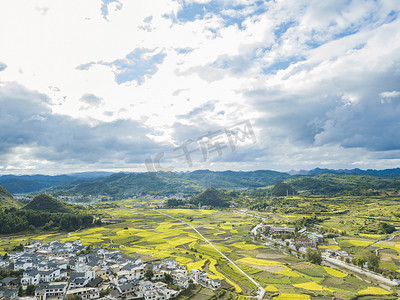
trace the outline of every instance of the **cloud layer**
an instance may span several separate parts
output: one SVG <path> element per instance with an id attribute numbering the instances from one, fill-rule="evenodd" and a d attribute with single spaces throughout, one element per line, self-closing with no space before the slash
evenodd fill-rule
<path id="1" fill-rule="evenodd" d="M 58 173 L 73 170 L 97 170 L 101 169 L 146 171 L 145 158 L 164 152 L 163 163 L 179 170 L 202 168 L 217 169 L 307 169 L 316 167 L 349 168 L 377 168 L 398 167 L 400 160 L 400 24 L 398 5 L 395 0 L 258 1 L 188 0 L 151 1 L 93 0 L 77 3 L 41 0 L 26 2 L 6 0 L 0 4 L 0 32 L 3 42 L 0 52 L 0 173 Z M 225 128 L 249 120 L 258 143 L 245 141 L 237 145 L 234 152 L 229 146 Z M 224 141 L 226 148 L 210 153 L 205 161 L 201 138 L 217 131 L 215 141 Z M 193 165 L 189 168 L 185 157 L 178 157 L 173 149 L 184 145 L 188 140 L 192 140 Z"/>

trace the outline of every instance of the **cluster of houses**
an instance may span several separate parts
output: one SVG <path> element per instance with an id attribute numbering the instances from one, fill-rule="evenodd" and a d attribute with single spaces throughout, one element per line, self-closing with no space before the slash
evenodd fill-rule
<path id="1" fill-rule="evenodd" d="M 165 300 L 175 297 L 182 290 L 188 288 L 190 283 L 200 284 L 216 290 L 221 287 L 221 281 L 217 279 L 210 279 L 206 273 L 193 268 L 189 274 L 185 265 L 180 265 L 173 259 L 143 263 L 140 258 L 132 257 L 123 257 L 117 249 L 121 246 L 111 245 L 106 249 L 95 247 L 89 249 L 78 240 L 65 242 L 55 241 L 44 244 L 36 242 L 24 247 L 24 251 L 9 253 L 7 259 L 0 260 L 0 268 L 23 271 L 21 278 L 7 277 L 0 280 L 0 299 L 30 299 L 35 300 L 76 298 L 85 299 L 130 299 Z M 33 296 L 18 297 L 18 293 L 32 288 L 35 287 Z M 169 285 L 161 280 L 167 277 L 172 281 L 173 285 Z"/>
<path id="2" fill-rule="evenodd" d="M 262 228 L 265 233 L 271 236 L 276 235 L 285 234 L 289 233 L 294 235 L 297 233 L 296 237 L 292 239 L 293 244 L 298 245 L 304 247 L 315 247 L 319 244 L 323 243 L 324 239 L 327 235 L 325 236 L 307 228 L 303 228 L 296 232 L 295 228 L 289 227 L 277 227 L 273 225 L 268 224 L 266 225 L 262 225 Z"/>
<path id="3" fill-rule="evenodd" d="M 289 227 L 277 227 L 273 225 L 268 224 L 266 225 L 261 223 L 257 225 L 252 229 L 252 233 L 255 235 L 258 233 L 266 236 L 270 240 L 279 244 L 283 245 L 288 242 L 291 248 L 293 249 L 297 246 L 308 248 L 316 248 L 320 245 L 324 243 L 324 239 L 328 238 L 333 235 L 329 233 L 319 234 L 315 228 L 309 228 L 305 227 L 297 231 L 295 228 Z M 343 250 L 332 248 L 324 247 L 326 248 L 322 248 L 323 255 L 327 257 L 340 258 L 340 259 L 351 258 L 351 255 L 347 252 Z M 286 241 L 282 241 L 280 237 L 285 234 L 291 237 L 284 240 Z M 337 244 L 335 239 L 333 239 L 335 242 Z"/>

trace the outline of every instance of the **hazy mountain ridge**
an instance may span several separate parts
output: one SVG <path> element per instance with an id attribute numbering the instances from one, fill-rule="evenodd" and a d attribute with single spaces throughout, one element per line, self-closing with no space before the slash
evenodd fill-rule
<path id="1" fill-rule="evenodd" d="M 81 173 L 74 173 L 66 175 L 53 175 L 55 176 L 47 175 L 6 175 L 0 176 L 0 185 L 4 186 L 9 192 L 13 194 L 22 193 L 28 193 L 35 192 L 50 188 L 55 186 L 66 185 L 70 184 L 75 185 L 85 181 L 103 177 L 113 174 L 108 172 L 85 172 Z"/>
<path id="2" fill-rule="evenodd" d="M 334 170 L 317 168 L 309 171 L 301 171 L 304 175 L 291 175 L 287 173 L 267 170 L 261 170 L 245 172 L 239 171 L 219 171 L 199 170 L 191 172 L 127 173 L 114 173 L 107 176 L 108 172 L 94 172 L 52 176 L 44 175 L 20 176 L 8 175 L 0 177 L 0 184 L 12 193 L 22 193 L 46 191 L 56 195 L 106 195 L 120 198 L 143 194 L 164 195 L 180 193 L 194 194 L 203 191 L 208 187 L 221 188 L 230 190 L 243 189 L 255 189 L 268 187 L 280 182 L 288 182 L 296 191 L 309 190 L 321 194 L 333 194 L 342 192 L 347 190 L 352 191 L 363 189 L 383 189 L 390 188 L 395 189 L 399 186 L 400 168 L 381 170 L 362 170 L 358 169 L 346 170 Z"/>
<path id="3" fill-rule="evenodd" d="M 393 177 L 400 176 L 400 168 L 396 168 L 379 170 L 371 169 L 363 170 L 358 168 L 350 169 L 334 169 L 318 168 L 314 168 L 316 169 L 308 170 L 299 170 L 301 171 L 291 170 L 288 174 L 295 175 L 306 175 L 310 176 L 322 174 L 327 173 L 336 174 L 341 175 L 339 174 L 358 175 L 366 175 L 386 177 Z"/>
<path id="4" fill-rule="evenodd" d="M 192 193 L 201 191 L 209 187 L 230 189 L 251 188 L 265 187 L 291 178 L 289 174 L 285 173 L 265 170 L 267 171 L 236 172 L 232 171 L 215 172 L 207 170 L 201 170 L 188 173 L 175 173 L 171 172 L 159 173 L 119 173 L 106 177 L 84 182 L 70 188 L 58 187 L 68 193 L 89 195 L 97 194 L 119 196 L 142 193 L 159 194 L 172 194 L 180 192 L 187 193 Z"/>

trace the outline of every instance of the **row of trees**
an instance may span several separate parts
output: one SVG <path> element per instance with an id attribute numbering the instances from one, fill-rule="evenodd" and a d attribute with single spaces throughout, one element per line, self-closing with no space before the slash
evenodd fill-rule
<path id="1" fill-rule="evenodd" d="M 183 206 L 186 204 L 187 204 L 187 202 L 181 199 L 171 198 L 166 201 L 166 206 L 170 207 L 174 207 Z"/>
<path id="2" fill-rule="evenodd" d="M 374 271 L 378 271 L 379 268 L 380 258 L 375 252 L 373 252 L 366 250 L 361 250 L 356 253 L 354 259 L 353 257 L 352 263 L 360 267 L 364 267 L 366 266 L 369 270 Z"/>

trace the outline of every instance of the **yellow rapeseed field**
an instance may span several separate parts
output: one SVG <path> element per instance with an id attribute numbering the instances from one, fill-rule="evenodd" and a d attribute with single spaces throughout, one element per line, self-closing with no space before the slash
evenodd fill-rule
<path id="1" fill-rule="evenodd" d="M 344 273 L 335 269 L 328 267 L 324 266 L 325 271 L 329 274 L 335 277 L 337 277 L 342 278 L 347 276 L 348 275 Z"/>
<path id="2" fill-rule="evenodd" d="M 387 295 L 391 294 L 391 293 L 381 288 L 377 287 L 367 287 L 367 288 L 358 292 L 358 294 L 363 295 Z"/>

